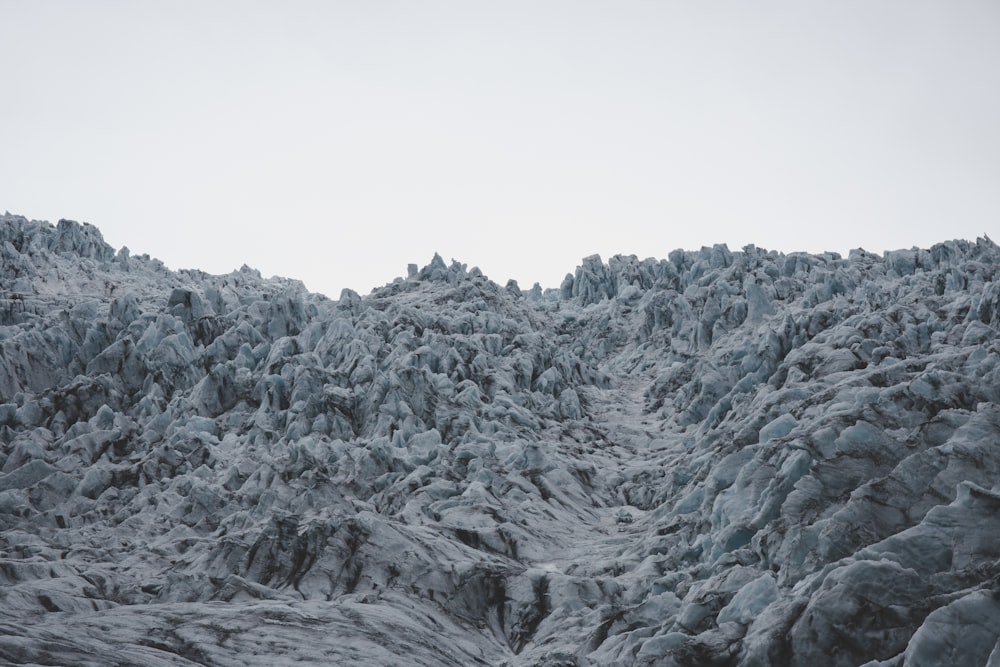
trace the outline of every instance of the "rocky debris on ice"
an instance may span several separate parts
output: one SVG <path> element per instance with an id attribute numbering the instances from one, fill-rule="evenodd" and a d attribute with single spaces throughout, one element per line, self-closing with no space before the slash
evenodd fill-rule
<path id="1" fill-rule="evenodd" d="M 673 251 L 666 260 L 590 257 L 556 289 L 499 287 L 473 268 L 438 258 L 364 297 L 347 289 L 336 301 L 306 291 L 301 283 L 243 269 L 224 276 L 169 270 L 155 259 L 110 249 L 93 226 L 61 220 L 56 226 L 8 215 L 0 221 L 0 660 L 13 664 L 387 664 L 594 665 L 995 664 L 1000 658 L 1000 279 L 1000 249 L 989 240 L 944 242 L 926 250 L 785 255 L 756 248 Z"/>

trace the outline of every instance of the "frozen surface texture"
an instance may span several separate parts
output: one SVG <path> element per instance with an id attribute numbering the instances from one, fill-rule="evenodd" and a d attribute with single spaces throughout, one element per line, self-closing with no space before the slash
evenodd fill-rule
<path id="1" fill-rule="evenodd" d="M 347 290 L 335 301 L 246 268 L 225 276 L 167 269 L 156 260 L 110 249 L 94 227 L 61 220 L 57 226 L 7 215 L 0 226 L 0 662 L 16 664 L 269 665 L 285 663 L 383 665 L 999 665 L 1000 638 L 1000 249 L 987 239 L 874 255 L 784 255 L 755 248 L 675 251 L 665 260 L 590 257 L 554 291 L 496 285 L 475 269 L 439 258 L 365 297 Z"/>

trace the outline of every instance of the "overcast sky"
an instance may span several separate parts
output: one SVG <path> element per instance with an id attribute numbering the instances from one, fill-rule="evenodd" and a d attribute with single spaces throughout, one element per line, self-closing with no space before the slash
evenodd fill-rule
<path id="1" fill-rule="evenodd" d="M 722 243 L 735 250 L 748 243 L 785 252 L 922 247 L 950 238 L 1000 237 L 1000 3 L 995 0 L 832 0 L 825 2 L 441 1 L 73 1 L 0 0 L 0 209 L 53 222 L 63 217 L 94 223 L 112 245 L 159 257 L 171 267 L 225 273 L 246 263 L 264 272 L 303 279 L 309 288 L 336 298 L 344 286 L 365 293 L 439 254 L 479 267 L 492 279 L 555 287 L 588 254 L 666 257 L 670 250 Z"/>

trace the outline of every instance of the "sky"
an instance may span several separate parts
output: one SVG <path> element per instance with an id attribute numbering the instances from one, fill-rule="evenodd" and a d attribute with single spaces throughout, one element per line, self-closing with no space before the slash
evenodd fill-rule
<path id="1" fill-rule="evenodd" d="M 950 238 L 1000 237 L 1000 4 L 996 0 L 676 1 L 503 0 L 407 1 L 0 0 L 0 209 L 40 220 L 74 219 L 98 225 L 109 244 L 158 257 L 170 267 L 226 273 L 247 264 L 267 275 L 290 276 L 335 299 L 345 287 L 364 293 L 406 274 L 407 263 L 428 264 L 434 253 L 477 267 L 495 281 L 554 287 L 589 254 L 664 257 L 672 250 L 725 243 L 734 251 L 749 243 L 785 252 L 925 247 Z"/>

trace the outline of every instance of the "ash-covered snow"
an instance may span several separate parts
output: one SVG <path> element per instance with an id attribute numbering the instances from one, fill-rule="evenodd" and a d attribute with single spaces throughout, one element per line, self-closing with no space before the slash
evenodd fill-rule
<path id="1" fill-rule="evenodd" d="M 439 259 L 364 297 L 346 290 L 337 302 L 246 268 L 224 276 L 167 269 L 156 260 L 109 248 L 96 228 L 63 220 L 56 226 L 7 215 L 0 224 L 0 662 L 15 664 L 266 665 L 293 663 L 379 665 L 1000 665 L 1000 249 L 987 239 L 877 255 L 784 255 L 755 248 L 675 251 L 665 260 L 590 257 L 554 291 L 497 286 L 476 270 Z"/>

